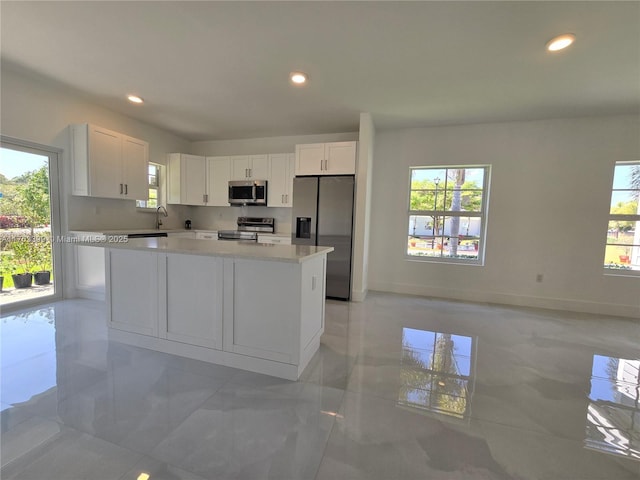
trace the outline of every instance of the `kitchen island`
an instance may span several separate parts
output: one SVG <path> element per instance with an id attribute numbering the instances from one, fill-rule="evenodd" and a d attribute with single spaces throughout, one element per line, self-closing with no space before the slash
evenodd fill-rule
<path id="1" fill-rule="evenodd" d="M 320 337 L 324 330 L 324 312 L 326 269 L 326 255 L 334 249 L 327 247 L 262 244 L 227 241 L 210 242 L 183 238 L 137 238 L 119 242 L 120 237 L 114 237 L 109 241 L 84 243 L 105 249 L 106 297 L 108 312 L 109 336 L 113 340 L 164 352 L 294 380 L 298 379 L 303 370 L 319 347 Z"/>

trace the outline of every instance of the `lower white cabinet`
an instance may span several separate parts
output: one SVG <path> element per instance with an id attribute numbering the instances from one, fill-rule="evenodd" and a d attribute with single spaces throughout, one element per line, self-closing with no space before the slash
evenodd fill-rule
<path id="1" fill-rule="evenodd" d="M 258 235 L 258 243 L 273 244 L 291 245 L 291 236 L 267 235 Z"/>
<path id="2" fill-rule="evenodd" d="M 166 289 L 161 284 L 161 291 L 166 292 L 166 322 L 161 322 L 162 328 L 159 337 L 195 345 L 218 349 L 222 349 L 222 282 L 223 266 L 221 257 L 202 257 L 193 255 L 167 254 L 165 258 L 166 275 L 160 277 L 166 277 Z"/>
<path id="3" fill-rule="evenodd" d="M 154 336 L 158 336 L 158 256 L 153 253 L 128 250 L 106 249 L 106 297 L 108 308 L 108 316 L 109 326 L 113 328 L 139 334 Z"/>
<path id="4" fill-rule="evenodd" d="M 199 240 L 213 240 L 217 241 L 218 239 L 218 232 L 216 231 L 197 231 L 196 234 L 195 238 Z"/>
<path id="5" fill-rule="evenodd" d="M 292 262 L 180 253 L 162 253 L 112 248 L 106 248 L 106 262 L 110 336 L 113 340 L 289 379 L 296 380 L 319 347 L 320 337 L 324 330 L 326 255 L 312 257 L 300 263 Z"/>

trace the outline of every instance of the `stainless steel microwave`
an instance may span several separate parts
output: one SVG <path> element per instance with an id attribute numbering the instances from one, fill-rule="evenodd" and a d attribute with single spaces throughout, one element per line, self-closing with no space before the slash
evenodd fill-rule
<path id="1" fill-rule="evenodd" d="M 229 196 L 228 200 L 231 205 L 256 205 L 267 206 L 267 180 L 243 180 L 241 181 L 229 181 Z"/>

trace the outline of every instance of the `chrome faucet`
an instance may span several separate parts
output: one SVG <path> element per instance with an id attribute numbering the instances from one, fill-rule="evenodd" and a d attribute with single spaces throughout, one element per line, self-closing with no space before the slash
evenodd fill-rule
<path id="1" fill-rule="evenodd" d="M 168 217 L 168 213 L 165 207 L 161 205 L 159 206 L 158 206 L 156 210 L 156 214 L 155 229 L 159 231 L 161 224 L 162 226 L 162 222 L 160 218 L 160 211 L 162 208 L 164 217 Z"/>

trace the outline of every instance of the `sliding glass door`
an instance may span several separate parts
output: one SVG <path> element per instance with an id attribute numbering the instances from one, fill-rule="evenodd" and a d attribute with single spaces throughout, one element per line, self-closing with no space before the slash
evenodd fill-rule
<path id="1" fill-rule="evenodd" d="M 3 311 L 29 305 L 46 302 L 61 297 L 61 286 L 62 270 L 60 266 L 61 249 L 59 244 L 60 234 L 58 187 L 58 151 L 15 140 L 7 140 L 3 138 L 0 147 L 0 276 L 1 280 L 0 307 Z"/>

